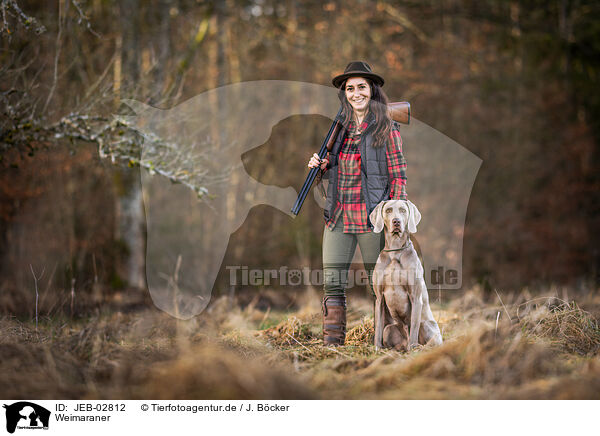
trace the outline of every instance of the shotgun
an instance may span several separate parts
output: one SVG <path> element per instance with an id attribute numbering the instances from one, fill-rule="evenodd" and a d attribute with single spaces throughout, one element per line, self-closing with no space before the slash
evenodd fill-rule
<path id="1" fill-rule="evenodd" d="M 331 151 L 334 142 L 337 137 L 342 126 L 338 119 L 341 114 L 341 108 L 340 108 L 318 153 L 319 159 L 324 159 L 329 151 Z M 291 211 L 294 216 L 297 216 L 318 173 L 320 167 L 310 168 L 309 173 L 301 189 L 297 199 Z M 410 104 L 407 102 L 396 102 L 387 104 L 393 120 L 403 124 L 409 124 L 410 120 Z"/>

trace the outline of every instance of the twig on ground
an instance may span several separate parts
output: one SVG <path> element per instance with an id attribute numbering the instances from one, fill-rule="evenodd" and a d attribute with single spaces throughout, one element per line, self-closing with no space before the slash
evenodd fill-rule
<path id="1" fill-rule="evenodd" d="M 506 312 L 509 319 L 509 321 L 513 322 L 512 321 L 512 319 L 509 313 L 500 296 L 496 289 L 494 289 L 494 290 L 498 297 L 505 311 Z"/>
<path id="2" fill-rule="evenodd" d="M 287 335 L 291 338 L 297 343 L 300 345 L 312 354 L 312 352 L 309 348 L 304 345 L 291 335 L 290 334 L 286 332 L 286 336 Z"/>
<path id="3" fill-rule="evenodd" d="M 55 262 L 55 265 L 49 278 L 46 287 L 44 291 L 40 302 L 40 306 L 43 306 L 46 297 L 56 271 L 59 262 Z"/>
<path id="4" fill-rule="evenodd" d="M 331 350 L 343 356 L 348 358 L 352 358 L 351 356 L 341 352 L 337 350 L 333 347 L 327 347 L 327 349 Z"/>
<path id="5" fill-rule="evenodd" d="M 35 289 L 36 297 L 35 310 L 36 330 L 37 332 L 38 326 L 38 302 L 39 298 L 38 285 L 38 280 L 40 280 L 43 276 L 45 271 L 45 267 L 44 267 L 40 276 L 38 278 L 36 275 L 31 264 L 30 265 L 30 269 L 34 278 Z"/>
<path id="6" fill-rule="evenodd" d="M 542 297 L 537 297 L 526 301 L 522 303 L 517 306 L 517 318 L 520 319 L 519 312 L 521 306 L 525 306 L 537 300 L 546 300 L 550 299 L 553 300 L 557 300 L 563 303 L 564 304 L 568 305 L 568 302 L 559 298 L 555 296 L 544 296 Z"/>
<path id="7" fill-rule="evenodd" d="M 498 325 L 500 314 L 502 312 L 498 311 L 496 319 L 494 335 L 494 339 L 496 339 L 497 329 L 498 329 Z"/>
<path id="8" fill-rule="evenodd" d="M 71 281 L 71 296 L 70 307 L 71 317 L 73 317 L 74 302 L 75 294 L 75 287 L 74 289 L 75 283 L 75 278 L 72 278 Z"/>

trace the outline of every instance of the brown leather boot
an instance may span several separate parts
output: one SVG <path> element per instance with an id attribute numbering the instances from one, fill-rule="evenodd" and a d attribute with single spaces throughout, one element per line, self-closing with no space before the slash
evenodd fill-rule
<path id="1" fill-rule="evenodd" d="M 344 345 L 346 330 L 346 300 L 345 296 L 326 296 L 323 300 L 322 306 L 323 314 L 323 337 L 324 345 Z"/>

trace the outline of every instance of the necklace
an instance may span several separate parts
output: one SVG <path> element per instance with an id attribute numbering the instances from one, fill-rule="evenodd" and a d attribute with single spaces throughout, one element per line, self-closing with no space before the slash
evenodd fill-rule
<path id="1" fill-rule="evenodd" d="M 355 111 L 354 113 L 354 121 L 356 124 L 356 134 L 361 134 L 363 130 L 361 127 L 366 117 L 366 112 L 363 112 L 361 118 Z"/>
<path id="2" fill-rule="evenodd" d="M 360 134 L 362 133 L 362 119 L 360 122 L 357 117 L 356 117 L 354 121 L 355 123 L 355 134 L 359 135 Z M 364 116 L 363 119 L 364 121 Z"/>

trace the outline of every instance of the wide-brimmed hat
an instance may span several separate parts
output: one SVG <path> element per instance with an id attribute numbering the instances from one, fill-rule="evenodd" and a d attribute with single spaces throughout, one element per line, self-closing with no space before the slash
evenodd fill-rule
<path id="1" fill-rule="evenodd" d="M 373 73 L 372 69 L 366 62 L 360 61 L 354 61 L 349 63 L 344 71 L 344 73 L 333 78 L 332 81 L 333 85 L 338 89 L 346 79 L 350 77 L 363 77 L 368 78 L 372 80 L 380 86 L 383 86 L 384 82 L 383 78 L 377 74 Z"/>

